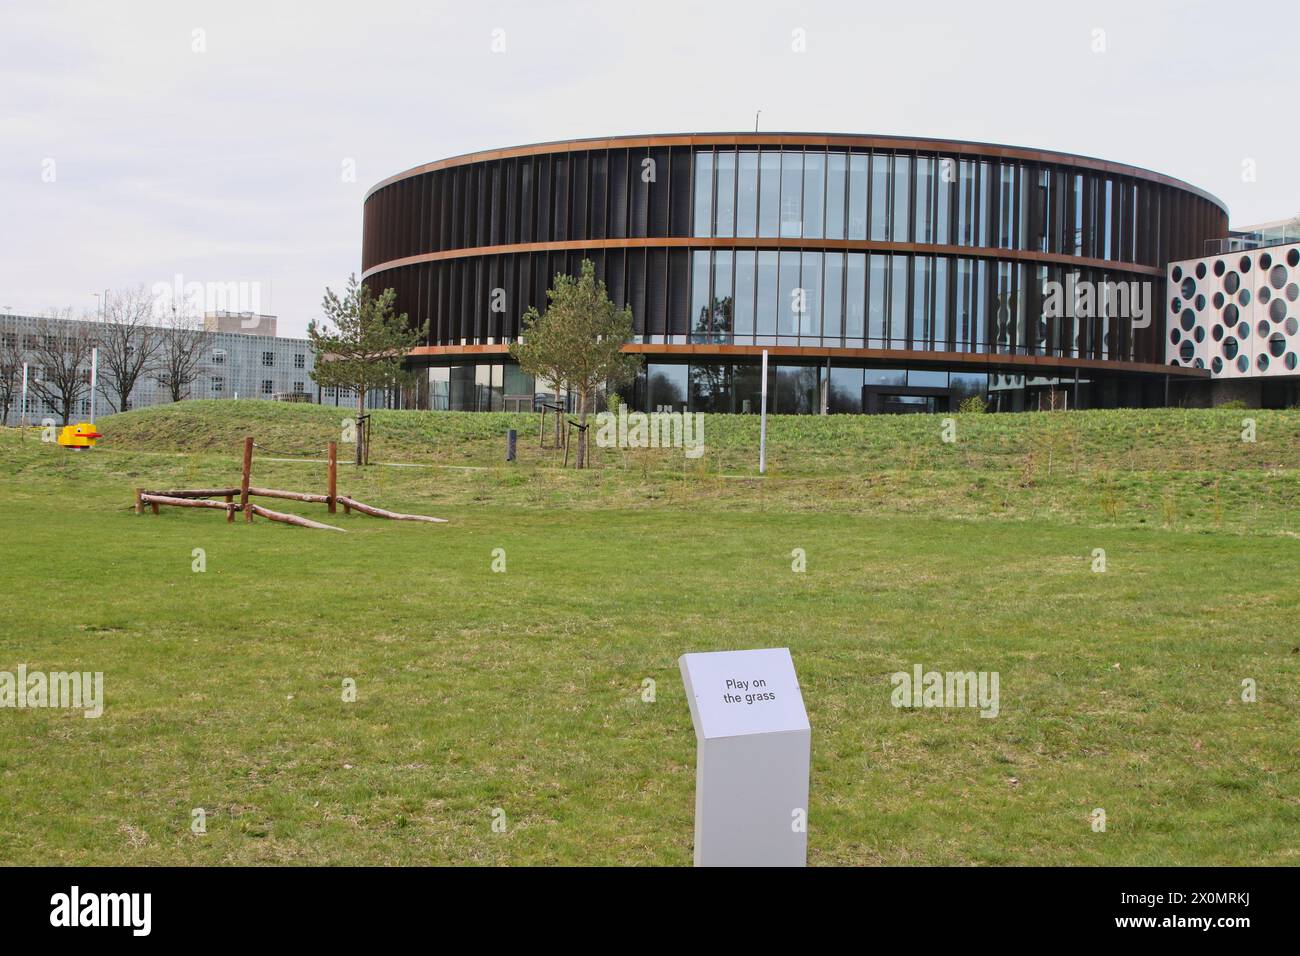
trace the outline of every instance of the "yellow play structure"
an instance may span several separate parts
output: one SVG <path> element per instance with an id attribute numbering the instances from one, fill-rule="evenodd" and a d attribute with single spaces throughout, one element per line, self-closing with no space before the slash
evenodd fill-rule
<path id="1" fill-rule="evenodd" d="M 84 450 L 94 447 L 96 439 L 103 436 L 97 430 L 93 423 L 82 422 L 75 425 L 67 425 L 62 428 L 57 439 L 58 444 L 64 447 L 76 450 Z"/>

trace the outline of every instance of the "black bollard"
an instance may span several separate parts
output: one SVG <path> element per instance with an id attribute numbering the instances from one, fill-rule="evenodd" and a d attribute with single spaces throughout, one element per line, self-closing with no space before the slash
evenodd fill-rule
<path id="1" fill-rule="evenodd" d="M 507 431 L 506 454 L 506 461 L 516 461 L 517 433 L 515 429 L 510 429 Z"/>

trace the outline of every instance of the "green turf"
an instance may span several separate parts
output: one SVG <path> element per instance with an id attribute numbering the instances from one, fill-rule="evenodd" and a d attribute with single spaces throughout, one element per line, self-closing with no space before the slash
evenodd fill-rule
<path id="1" fill-rule="evenodd" d="M 340 488 L 376 505 L 451 518 L 433 527 L 337 515 L 348 535 L 257 523 L 227 525 L 219 512 L 172 509 L 136 517 L 131 489 L 233 483 L 243 433 L 258 439 L 257 484 L 323 491 L 322 464 L 268 461 L 276 454 L 319 455 L 346 411 L 260 402 L 193 402 L 106 418 L 101 448 L 80 454 L 0 431 L 0 578 L 4 583 L 0 670 L 103 670 L 107 705 L 98 721 L 56 710 L 0 710 L 0 863 L 472 863 L 689 864 L 691 857 L 695 745 L 675 659 L 685 650 L 790 646 L 814 731 L 808 846 L 813 864 L 1293 864 L 1300 860 L 1298 556 L 1300 545 L 1300 413 L 1183 410 L 957 417 L 958 443 L 940 442 L 941 416 L 773 418 L 770 477 L 754 476 L 755 420 L 709 417 L 705 457 L 603 450 L 592 473 L 561 472 L 535 441 L 535 416 L 378 413 L 373 460 L 406 464 L 341 469 Z M 918 663 L 935 670 L 998 671 L 1002 713 L 990 721 L 972 710 L 894 709 L 888 675 Z M 520 463 L 499 461 L 506 424 L 522 429 Z M 267 504 L 327 521 L 322 505 Z M 207 834 L 190 833 L 194 807 L 208 811 Z M 1258 682 L 1258 703 L 1241 702 L 1242 679 Z M 807 550 L 807 573 L 791 572 L 793 548 Z M 1240 441 L 1244 417 L 1256 419 L 1257 442 Z M 506 549 L 507 573 L 491 572 L 494 548 Z M 341 701 L 344 678 L 357 681 L 357 703 Z M 1089 570 L 1095 548 L 1106 549 L 1106 573 Z M 1090 812 L 1106 810 L 1107 832 L 1092 832 Z M 193 548 L 205 549 L 207 571 L 192 572 Z M 642 702 L 644 679 L 656 681 L 656 702 Z M 493 832 L 493 809 L 505 811 L 506 832 Z"/>

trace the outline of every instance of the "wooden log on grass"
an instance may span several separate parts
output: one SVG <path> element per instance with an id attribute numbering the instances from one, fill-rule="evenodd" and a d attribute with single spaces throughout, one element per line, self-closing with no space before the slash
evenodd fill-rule
<path id="1" fill-rule="evenodd" d="M 349 497 L 340 495 L 336 500 L 347 508 L 353 509 L 367 515 L 395 520 L 427 522 L 432 523 L 446 523 L 447 519 L 418 515 L 403 514 L 385 510 L 359 502 Z"/>
<path id="2" fill-rule="evenodd" d="M 144 494 L 178 498 L 194 498 L 229 497 L 239 493 L 240 489 L 236 488 L 217 488 L 215 489 L 200 489 L 158 490 L 141 489 Z"/>
<path id="3" fill-rule="evenodd" d="M 250 486 L 247 493 L 251 496 L 276 498 L 315 503 L 328 503 L 328 496 L 324 495 L 263 488 Z"/>
<path id="4" fill-rule="evenodd" d="M 214 509 L 229 510 L 238 507 L 233 504 L 205 499 L 186 498 L 169 496 L 145 492 L 139 496 L 142 503 L 149 504 L 156 509 L 157 505 L 210 508 Z"/>
<path id="5" fill-rule="evenodd" d="M 344 529 L 317 522 L 295 515 L 278 512 L 267 509 L 255 504 L 249 505 L 253 512 L 269 519 L 302 527 L 327 530 L 332 530 L 346 533 Z"/>

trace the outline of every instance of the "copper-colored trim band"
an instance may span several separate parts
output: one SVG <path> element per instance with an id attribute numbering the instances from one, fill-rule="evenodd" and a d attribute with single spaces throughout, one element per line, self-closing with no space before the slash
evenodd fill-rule
<path id="1" fill-rule="evenodd" d="M 446 168 L 520 156 L 606 149 L 720 145 L 857 147 L 920 151 L 1055 164 L 1130 177 L 1183 190 L 1215 204 L 1227 215 L 1228 209 L 1222 201 L 1208 192 L 1176 178 L 1142 168 L 1074 154 L 978 142 L 866 134 L 738 133 L 697 133 L 646 135 L 568 140 L 517 146 L 464 154 L 417 166 L 384 179 L 366 191 L 366 201 L 377 191 L 400 180 Z"/>
<path id="2" fill-rule="evenodd" d="M 762 238 L 659 237 L 649 238 L 592 239 L 481 246 L 419 254 L 379 263 L 363 271 L 362 280 L 386 270 L 424 263 L 477 256 L 591 249 L 660 248 L 721 249 L 729 250 L 766 249 L 809 251 L 875 251 L 994 259 L 1008 261 L 1053 264 L 1131 273 L 1156 277 L 1165 277 L 1165 268 L 1116 261 L 1027 250 L 869 240 Z"/>
<path id="3" fill-rule="evenodd" d="M 754 345 L 629 343 L 622 348 L 625 352 L 665 357 L 687 358 L 694 356 L 733 357 L 759 357 L 764 350 L 772 357 L 851 359 L 889 365 L 900 364 L 955 365 L 977 366 L 987 369 L 1047 371 L 1057 369 L 1119 373 L 1161 374 L 1186 378 L 1209 379 L 1209 370 L 1151 363 L 1046 356 L 865 348 L 842 348 L 830 346 L 762 346 Z M 505 344 L 477 344 L 458 346 L 424 346 L 413 349 L 408 357 L 504 356 L 510 347 Z"/>

